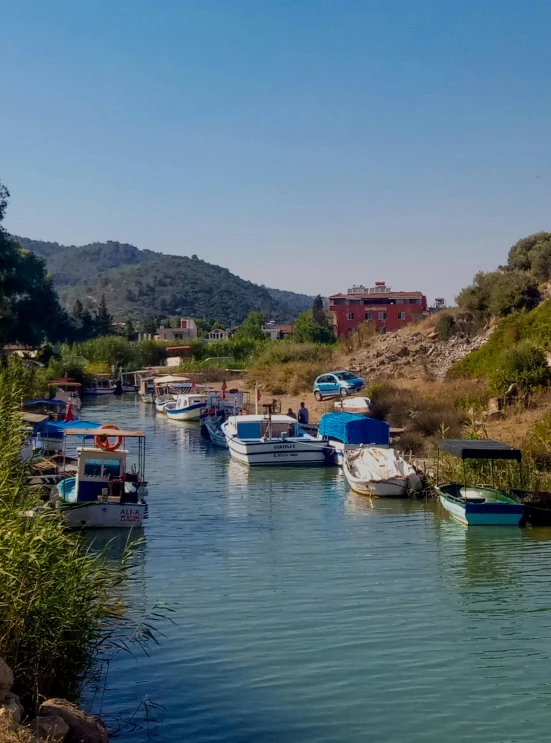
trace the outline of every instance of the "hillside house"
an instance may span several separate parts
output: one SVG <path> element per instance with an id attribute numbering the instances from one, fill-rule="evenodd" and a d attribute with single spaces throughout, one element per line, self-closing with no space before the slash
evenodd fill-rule
<path id="1" fill-rule="evenodd" d="M 192 357 L 191 347 L 187 345 L 181 345 L 183 346 L 169 347 L 166 348 L 167 356 L 166 365 L 169 367 L 179 367 L 183 359 L 191 359 Z"/>
<path id="2" fill-rule="evenodd" d="M 175 328 L 170 328 L 160 327 L 157 331 L 156 337 L 158 340 L 171 341 L 185 341 L 197 339 L 197 326 L 195 322 L 192 318 L 181 318 L 179 321 L 179 327 Z"/>
<path id="3" fill-rule="evenodd" d="M 274 321 L 269 321 L 265 323 L 263 330 L 271 340 L 277 340 L 292 335 L 293 331 L 293 325 L 276 325 Z"/>
<path id="4" fill-rule="evenodd" d="M 393 292 L 384 281 L 376 282 L 374 287 L 355 286 L 348 290 L 346 294 L 336 294 L 329 297 L 329 322 L 338 337 L 354 334 L 358 325 L 365 322 L 373 322 L 379 332 L 383 332 L 396 330 L 411 322 L 427 312 L 427 299 L 420 291 L 402 292 Z"/>
<path id="5" fill-rule="evenodd" d="M 204 338 L 204 341 L 208 343 L 213 342 L 218 342 L 227 341 L 229 338 L 229 333 L 222 329 L 215 329 L 208 332 Z"/>

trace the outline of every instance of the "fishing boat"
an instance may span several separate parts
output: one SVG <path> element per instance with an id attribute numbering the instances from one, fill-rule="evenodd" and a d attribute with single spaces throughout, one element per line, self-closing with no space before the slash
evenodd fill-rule
<path id="1" fill-rule="evenodd" d="M 467 484 L 466 467 L 464 467 L 464 482 L 450 482 L 436 485 L 436 489 L 442 506 L 451 516 L 464 525 L 505 525 L 518 526 L 524 514 L 524 506 L 512 497 L 509 491 L 501 490 L 493 486 Z M 492 461 L 497 460 L 516 461 L 520 464 L 522 455 L 520 450 L 494 440 L 482 439 L 440 439 L 438 443 L 438 452 L 443 451 L 464 461 L 469 459 Z M 438 456 L 437 473 L 437 483 L 439 479 L 440 460 Z M 492 479 L 494 469 L 492 464 Z"/>
<path id="2" fill-rule="evenodd" d="M 105 425 L 98 429 L 69 428 L 65 432 L 65 440 L 71 436 L 94 436 L 93 445 L 78 448 L 76 476 L 63 478 L 58 484 L 52 505 L 60 509 L 66 523 L 71 527 L 86 528 L 125 528 L 140 527 L 147 516 L 145 469 L 145 434 L 141 431 L 120 430 L 113 425 Z M 125 447 L 127 440 L 137 440 L 136 461 L 129 470 L 127 462 L 129 452 Z"/>
<path id="3" fill-rule="evenodd" d="M 117 388 L 115 381 L 106 375 L 101 374 L 95 377 L 94 376 L 92 383 L 83 387 L 82 392 L 83 396 L 100 396 L 110 394 L 114 394 Z"/>
<path id="4" fill-rule="evenodd" d="M 205 419 L 204 426 L 210 440 L 216 447 L 227 449 L 228 447 L 227 441 L 224 433 L 222 427 L 224 419 L 219 416 L 210 416 Z"/>
<path id="5" fill-rule="evenodd" d="M 345 451 L 356 449 L 361 445 L 373 445 L 387 448 L 390 444 L 390 427 L 386 422 L 370 418 L 363 415 L 339 412 L 322 414 L 317 430 L 318 438 L 327 439 L 332 451 L 332 462 L 342 467 Z"/>
<path id="6" fill-rule="evenodd" d="M 154 378 L 154 391 L 155 397 L 154 402 L 157 412 L 164 412 L 164 408 L 167 402 L 174 401 L 178 394 L 182 394 L 189 391 L 193 388 L 193 382 L 186 377 L 175 375 L 166 375 L 166 376 Z"/>
<path id="7" fill-rule="evenodd" d="M 351 489 L 359 494 L 381 497 L 406 497 L 411 494 L 419 491 L 422 487 L 421 479 L 413 467 L 395 449 L 363 445 L 343 452 L 343 471 Z"/>
<path id="8" fill-rule="evenodd" d="M 325 465 L 329 453 L 327 439 L 319 439 L 304 431 L 296 419 L 286 415 L 271 415 L 272 405 L 267 405 L 268 410 L 266 414 L 231 416 L 221 427 L 226 439 L 232 458 L 249 466 L 274 466 Z"/>
<path id="9" fill-rule="evenodd" d="M 231 415 L 235 415 L 243 410 L 243 393 L 237 390 L 226 391 L 223 386 L 221 391 L 207 391 L 207 397 L 206 408 L 202 411 L 200 419 L 201 425 L 205 426 L 208 419 L 214 417 L 220 417 L 222 422 Z"/>
<path id="10" fill-rule="evenodd" d="M 366 397 L 347 397 L 333 403 L 335 411 L 367 416 L 372 414 L 372 404 L 370 399 Z"/>
<path id="11" fill-rule="evenodd" d="M 175 400 L 169 400 L 164 405 L 164 411 L 169 418 L 173 420 L 186 421 L 199 420 L 202 411 L 206 409 L 207 403 L 207 394 L 191 394 L 178 394 Z"/>
<path id="12" fill-rule="evenodd" d="M 136 372 L 138 383 L 138 393 L 142 402 L 149 404 L 153 404 L 155 401 L 155 395 L 154 378 L 146 372 L 146 376 L 142 376 L 142 372 Z"/>
<path id="13" fill-rule="evenodd" d="M 49 387 L 55 388 L 54 399 L 72 403 L 73 410 L 80 412 L 82 407 L 81 392 L 81 384 L 70 378 L 60 378 L 52 380 L 48 383 Z"/>
<path id="14" fill-rule="evenodd" d="M 23 421 L 29 426 L 33 441 L 33 447 L 42 449 L 46 454 L 62 450 L 65 429 L 70 428 L 96 429 L 102 424 L 92 420 L 75 420 L 72 403 L 54 399 L 50 400 L 39 398 L 38 399 L 26 401 L 21 404 Z"/>

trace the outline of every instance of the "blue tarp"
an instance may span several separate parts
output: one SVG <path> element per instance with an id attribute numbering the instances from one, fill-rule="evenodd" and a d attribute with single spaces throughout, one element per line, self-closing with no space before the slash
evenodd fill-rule
<path id="1" fill-rule="evenodd" d="M 353 444 L 374 444 L 384 446 L 390 445 L 390 427 L 386 422 L 366 417 L 361 415 L 342 412 L 326 413 L 321 417 L 318 429 L 318 435 L 335 439 L 344 443 Z"/>
<path id="2" fill-rule="evenodd" d="M 101 424 L 96 421 L 74 420 L 69 422 L 61 421 L 46 421 L 40 431 L 44 435 L 54 438 L 58 437 L 63 439 L 64 431 L 67 429 L 87 429 L 99 427 Z"/>
<path id="3" fill-rule="evenodd" d="M 23 407 L 37 405 L 49 405 L 64 406 L 68 403 L 62 400 L 41 398 L 25 401 L 22 404 Z"/>

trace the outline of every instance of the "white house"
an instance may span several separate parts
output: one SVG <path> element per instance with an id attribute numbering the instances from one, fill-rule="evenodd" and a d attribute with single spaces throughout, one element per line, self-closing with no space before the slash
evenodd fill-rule
<path id="1" fill-rule="evenodd" d="M 168 328 L 160 327 L 157 331 L 156 336 L 158 340 L 171 341 L 184 341 L 197 339 L 197 326 L 195 322 L 192 318 L 181 318 L 179 328 Z"/>
<path id="2" fill-rule="evenodd" d="M 208 343 L 212 342 L 227 341 L 229 337 L 229 335 L 227 331 L 220 329 L 215 329 L 208 332 L 203 340 Z"/>

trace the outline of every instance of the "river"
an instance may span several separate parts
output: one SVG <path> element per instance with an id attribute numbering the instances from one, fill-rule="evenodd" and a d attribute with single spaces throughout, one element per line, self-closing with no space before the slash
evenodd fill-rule
<path id="1" fill-rule="evenodd" d="M 149 514 L 136 577 L 128 587 L 130 606 L 145 614 L 158 602 L 167 602 L 174 612 L 158 625 L 162 634 L 148 652 L 119 653 L 111 665 L 101 711 L 109 719 L 136 720 L 136 726 L 121 734 L 120 741 L 173 741 L 241 743 L 434 742 L 518 743 L 546 740 L 551 724 L 551 530 L 460 526 L 443 513 L 436 503 L 374 500 L 351 494 L 339 469 L 246 469 L 201 438 L 198 424 L 172 422 L 140 402 L 112 398 L 87 405 L 82 416 L 146 431 Z"/>

